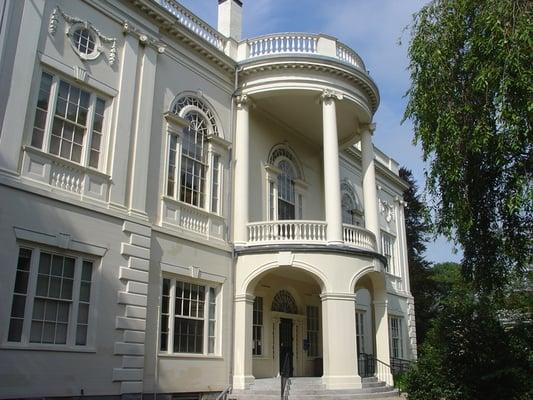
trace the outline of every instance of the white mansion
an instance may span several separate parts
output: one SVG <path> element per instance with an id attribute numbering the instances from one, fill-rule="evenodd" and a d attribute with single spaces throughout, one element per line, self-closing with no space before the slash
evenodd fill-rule
<path id="1" fill-rule="evenodd" d="M 402 195 L 407 185 L 398 177 L 398 164 L 372 145 L 373 117 L 379 103 L 379 92 L 358 54 L 331 36 L 288 32 L 241 40 L 242 0 L 218 0 L 218 30 L 210 26 L 174 0 L 3 0 L 0 13 L 0 398 L 80 396 L 91 398 L 147 395 L 179 400 L 212 397 L 229 387 L 241 396 L 265 378 L 278 378 L 282 368 L 293 377 L 313 377 L 324 390 L 362 390 L 369 371 L 375 381 L 392 384 L 391 362 L 416 358 L 414 303 L 410 293 Z"/>

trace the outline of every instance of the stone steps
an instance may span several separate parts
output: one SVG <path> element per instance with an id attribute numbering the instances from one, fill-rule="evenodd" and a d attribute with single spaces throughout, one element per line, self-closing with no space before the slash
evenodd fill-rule
<path id="1" fill-rule="evenodd" d="M 356 399 L 363 400 L 367 399 L 378 400 L 394 398 L 398 398 L 399 395 L 398 390 L 379 381 L 374 377 L 362 379 L 362 388 L 358 389 L 349 389 L 327 390 L 322 383 L 321 378 L 298 378 L 291 378 L 289 384 L 289 400 L 349 400 Z M 257 379 L 253 385 L 248 390 L 234 391 L 227 397 L 231 400 L 271 400 L 280 398 L 280 390 L 281 382 L 279 378 L 271 378 L 267 379 Z"/>

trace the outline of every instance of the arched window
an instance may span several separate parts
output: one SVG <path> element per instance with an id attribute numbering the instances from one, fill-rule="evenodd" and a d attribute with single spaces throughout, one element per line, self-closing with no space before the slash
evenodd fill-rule
<path id="1" fill-rule="evenodd" d="M 286 290 L 280 290 L 275 296 L 273 300 L 271 310 L 274 311 L 287 313 L 294 314 L 298 314 L 298 309 L 294 297 Z"/>
<path id="2" fill-rule="evenodd" d="M 280 144 L 273 147 L 268 158 L 270 166 L 275 167 L 267 169 L 267 175 L 269 191 L 269 196 L 268 200 L 269 206 L 268 216 L 270 220 L 291 220 L 303 218 L 303 193 L 302 189 L 303 177 L 302 170 L 294 152 L 285 144 Z"/>
<path id="3" fill-rule="evenodd" d="M 213 152 L 208 141 L 210 136 L 219 136 L 219 128 L 217 127 L 215 115 L 207 105 L 196 96 L 187 94 L 176 99 L 170 111 L 187 122 L 187 126 L 180 132 L 170 132 L 169 143 L 167 181 L 166 195 L 187 204 L 204 209 L 215 213 L 219 213 L 221 174 L 220 155 Z"/>
<path id="4" fill-rule="evenodd" d="M 347 193 L 343 193 L 341 202 L 342 208 L 342 222 L 348 224 L 354 224 L 353 217 L 353 211 L 355 207 L 355 206 L 352 199 Z"/>
<path id="5" fill-rule="evenodd" d="M 342 195 L 341 199 L 342 215 L 342 222 L 346 224 L 354 225 L 359 226 L 363 226 L 363 213 L 360 204 L 359 200 L 351 184 L 345 181 L 341 183 L 341 191 Z"/>

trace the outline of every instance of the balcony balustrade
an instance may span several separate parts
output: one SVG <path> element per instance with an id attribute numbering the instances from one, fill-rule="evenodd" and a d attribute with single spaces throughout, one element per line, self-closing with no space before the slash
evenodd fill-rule
<path id="1" fill-rule="evenodd" d="M 286 220 L 281 221 L 268 221 L 256 222 L 247 224 L 248 236 L 248 246 L 275 244 L 327 244 L 327 238 L 326 231 L 327 223 L 322 221 Z M 372 251 L 376 251 L 376 241 L 374 235 L 369 231 L 363 228 L 351 225 L 343 224 L 343 234 L 344 244 L 351 247 Z"/>

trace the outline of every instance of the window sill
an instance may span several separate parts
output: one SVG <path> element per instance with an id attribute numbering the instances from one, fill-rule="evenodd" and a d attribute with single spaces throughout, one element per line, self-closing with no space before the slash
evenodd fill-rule
<path id="1" fill-rule="evenodd" d="M 186 208 L 202 214 L 209 217 L 219 219 L 224 221 L 225 217 L 221 215 L 207 210 L 181 201 L 165 195 L 162 196 L 163 201 L 169 202 L 174 204 L 180 207 L 181 208 Z"/>
<path id="2" fill-rule="evenodd" d="M 226 234 L 226 226 L 224 217 L 180 201 L 167 196 L 162 196 L 162 208 L 161 223 L 163 227 L 166 224 L 177 227 L 201 236 L 201 237 L 209 239 L 211 238 L 224 241 Z"/>
<path id="3" fill-rule="evenodd" d="M 175 359 L 188 359 L 211 360 L 221 360 L 225 359 L 222 356 L 214 355 L 195 354 L 183 353 L 163 353 L 159 352 L 158 357 L 162 358 Z"/>
<path id="4" fill-rule="evenodd" d="M 45 152 L 39 149 L 28 146 L 23 146 L 24 153 L 22 169 L 22 176 L 31 180 L 39 182 L 47 186 L 51 189 L 101 201 L 106 202 L 109 188 L 111 184 L 111 177 L 104 173 L 95 169 L 81 165 Z"/>
<path id="5" fill-rule="evenodd" d="M 91 346 L 86 347 L 74 346 L 59 345 L 47 344 L 29 344 L 5 343 L 0 345 L 0 349 L 5 350 L 35 351 L 67 352 L 74 353 L 96 353 L 96 349 Z"/>

